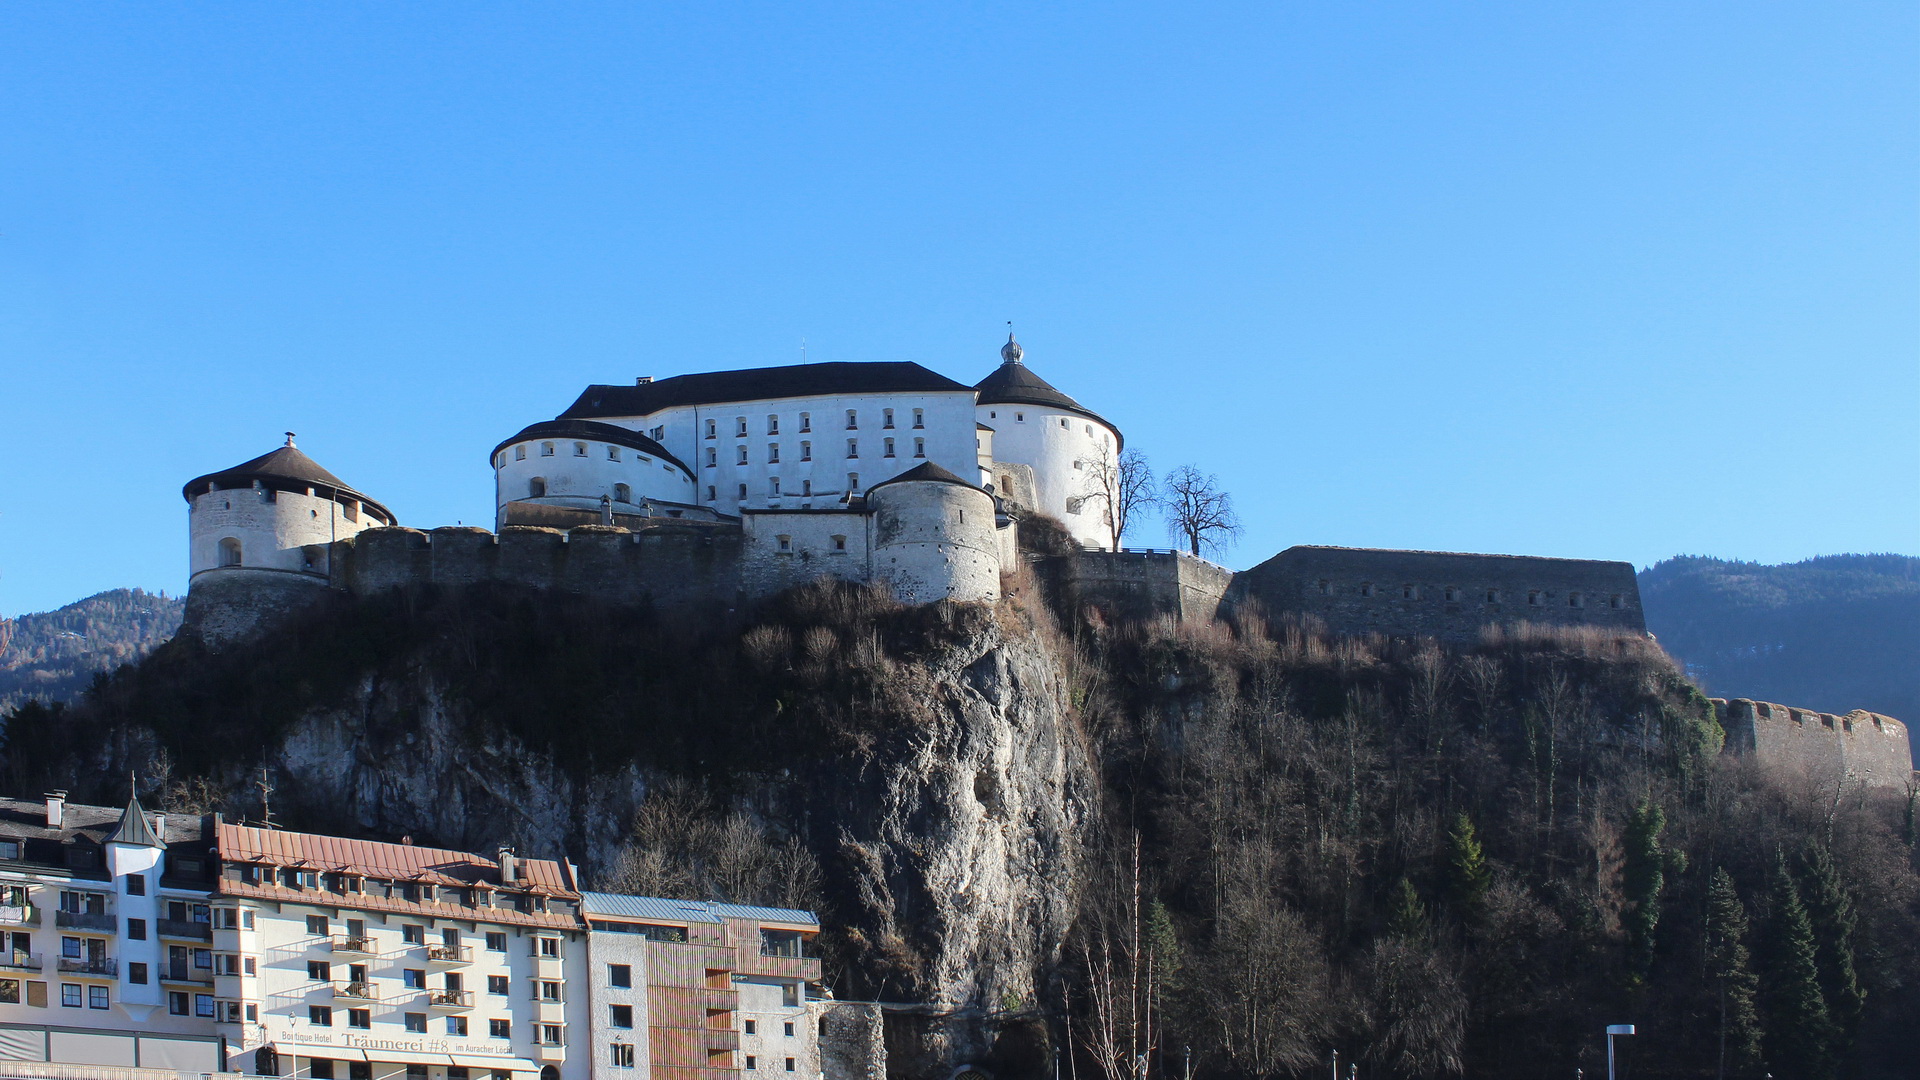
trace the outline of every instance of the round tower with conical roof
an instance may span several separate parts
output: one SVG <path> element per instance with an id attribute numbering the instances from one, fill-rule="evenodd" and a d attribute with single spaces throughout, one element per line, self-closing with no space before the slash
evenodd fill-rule
<path id="1" fill-rule="evenodd" d="M 183 494 L 189 506 L 190 590 L 205 575 L 240 571 L 284 575 L 326 585 L 332 573 L 330 544 L 370 528 L 395 524 L 394 516 L 385 506 L 358 492 L 299 450 L 288 432 L 284 446 L 223 471 L 202 475 L 184 485 Z"/>
<path id="2" fill-rule="evenodd" d="M 872 515 L 872 570 L 877 579 L 887 582 L 899 598 L 913 604 L 947 599 L 961 602 L 997 600 L 1002 567 L 993 497 L 983 489 L 930 461 L 874 486 L 865 498 Z"/>
<path id="3" fill-rule="evenodd" d="M 1024 350 L 1011 333 L 1001 351 L 1002 365 L 977 385 L 976 421 L 992 431 L 992 460 L 1030 466 L 1033 476 L 1035 509 L 1059 520 L 1076 541 L 1089 549 L 1111 550 L 1114 546 L 1111 505 L 1117 496 L 1118 470 L 1122 441 L 1120 430 L 1035 374 L 1024 362 Z"/>

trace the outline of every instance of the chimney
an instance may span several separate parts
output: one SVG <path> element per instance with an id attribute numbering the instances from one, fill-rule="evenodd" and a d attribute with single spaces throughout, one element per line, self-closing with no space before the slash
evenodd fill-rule
<path id="1" fill-rule="evenodd" d="M 64 789 L 45 793 L 46 824 L 50 828 L 59 828 L 63 826 L 64 812 L 64 805 L 67 793 Z"/>
<path id="2" fill-rule="evenodd" d="M 649 384 L 653 381 L 651 375 L 647 375 L 643 376 L 637 376 L 635 380 L 635 385 L 645 385 Z"/>
<path id="3" fill-rule="evenodd" d="M 156 838 L 164 845 L 167 841 L 166 830 L 167 820 L 167 816 L 163 813 L 156 815 Z"/>
<path id="4" fill-rule="evenodd" d="M 517 876 L 517 869 L 515 855 L 513 848 L 502 846 L 498 852 L 498 859 L 502 882 L 507 883 L 513 881 Z"/>

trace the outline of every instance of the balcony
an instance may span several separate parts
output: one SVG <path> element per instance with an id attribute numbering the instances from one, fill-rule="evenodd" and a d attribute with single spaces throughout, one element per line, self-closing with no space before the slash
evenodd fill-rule
<path id="1" fill-rule="evenodd" d="M 0 905 L 0 925 L 40 925 L 42 916 L 39 907 L 31 904 L 20 904 L 18 905 Z"/>
<path id="2" fill-rule="evenodd" d="M 370 1002 L 376 1002 L 380 1000 L 375 992 L 373 984 L 369 981 L 358 981 L 335 985 L 333 993 L 336 998 Z"/>
<path id="3" fill-rule="evenodd" d="M 472 950 L 468 947 L 439 944 L 427 945 L 427 959 L 429 963 L 442 964 L 465 964 L 471 962 Z"/>
<path id="4" fill-rule="evenodd" d="M 111 958 L 101 957 L 87 958 L 60 957 L 57 967 L 58 972 L 66 973 L 105 976 L 111 977 L 117 975 L 117 961 Z"/>
<path id="5" fill-rule="evenodd" d="M 440 989 L 428 990 L 428 1006 L 439 1009 L 456 1010 L 471 1009 L 473 1005 L 473 995 L 472 991 Z"/>
<path id="6" fill-rule="evenodd" d="M 157 921 L 157 931 L 160 936 L 208 941 L 212 940 L 212 927 L 210 923 L 188 920 L 161 919 Z"/>
<path id="7" fill-rule="evenodd" d="M 330 945 L 331 951 L 338 953 L 345 953 L 371 956 L 376 954 L 373 937 L 362 935 L 360 936 L 335 936 L 331 938 Z"/>
<path id="8" fill-rule="evenodd" d="M 41 954 L 22 951 L 12 951 L 10 952 L 0 952 L 0 968 L 31 971 L 40 971 L 43 967 L 43 958 Z"/>
<path id="9" fill-rule="evenodd" d="M 101 912 L 78 912 L 61 910 L 56 913 L 56 925 L 65 928 L 112 932 L 117 929 L 117 920 L 112 914 Z"/>
<path id="10" fill-rule="evenodd" d="M 179 983 L 191 983 L 211 985 L 214 981 L 214 971 L 210 968 L 201 968 L 183 964 L 170 964 L 163 967 L 160 973 L 160 980 Z"/>

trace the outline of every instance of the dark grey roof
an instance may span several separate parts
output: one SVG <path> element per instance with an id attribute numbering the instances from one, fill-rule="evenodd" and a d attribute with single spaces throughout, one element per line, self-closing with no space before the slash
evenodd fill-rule
<path id="1" fill-rule="evenodd" d="M 131 797 L 116 829 L 107 837 L 105 842 L 151 847 L 164 847 L 147 820 L 145 813 L 136 796 Z"/>
<path id="2" fill-rule="evenodd" d="M 225 470 L 196 477 L 183 486 L 183 495 L 190 504 L 196 494 L 204 493 L 210 484 L 223 489 L 248 487 L 258 479 L 273 487 L 297 486 L 323 489 L 329 494 L 346 495 L 374 509 L 390 523 L 395 520 L 391 512 L 383 505 L 353 488 L 322 467 L 289 442 L 289 444 Z"/>
<path id="3" fill-rule="evenodd" d="M 592 440 L 624 446 L 669 462 L 691 476 L 693 471 L 656 441 L 628 428 L 589 420 L 573 419 L 559 419 L 534 424 L 498 444 L 488 458 L 517 442 L 540 439 L 575 439 Z"/>
<path id="4" fill-rule="evenodd" d="M 1112 429 L 1111 424 L 1041 378 L 1017 359 L 1007 361 L 975 386 L 979 405 L 1006 404 L 1026 404 L 1069 411 L 1097 421 Z"/>
<path id="5" fill-rule="evenodd" d="M 971 483 L 932 461 L 927 461 L 908 471 L 873 485 L 868 489 L 869 493 L 882 487 L 903 482 L 931 482 L 955 484 L 984 492 L 977 484 Z"/>
<path id="6" fill-rule="evenodd" d="M 119 832 L 126 815 L 126 809 L 68 802 L 63 805 L 62 825 L 54 827 L 47 826 L 45 801 L 0 797 L 0 837 L 24 842 L 21 862 L 56 868 L 67 868 L 79 876 L 92 877 L 104 873 L 104 865 L 97 861 L 80 863 L 70 856 L 75 848 L 99 852 L 102 845 Z M 195 814 L 163 814 L 143 813 L 147 830 L 157 838 L 162 833 L 155 823 L 165 817 L 164 835 L 167 848 L 196 856 L 205 854 L 212 843 L 209 819 Z"/>
<path id="7" fill-rule="evenodd" d="M 763 399 L 858 393 L 907 392 L 963 392 L 972 389 L 913 362 L 838 362 L 680 375 L 639 385 L 592 385 L 560 415 L 561 419 L 619 416 L 643 416 L 664 408 Z"/>

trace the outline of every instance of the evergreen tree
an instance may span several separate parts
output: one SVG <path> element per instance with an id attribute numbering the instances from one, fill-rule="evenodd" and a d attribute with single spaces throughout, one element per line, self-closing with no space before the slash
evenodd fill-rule
<path id="1" fill-rule="evenodd" d="M 1857 921 L 1852 902 L 1826 849 L 1811 846 L 1801 860 L 1800 888 L 1814 935 L 1820 985 L 1836 1035 L 1835 1055 L 1843 1058 L 1851 1048 L 1866 997 L 1856 972 L 1854 944 Z"/>
<path id="2" fill-rule="evenodd" d="M 1401 876 L 1395 888 L 1388 917 L 1387 934 L 1394 938 L 1409 941 L 1417 941 L 1425 938 L 1428 928 L 1427 913 L 1414 886 L 1407 877 Z"/>
<path id="3" fill-rule="evenodd" d="M 1732 879 L 1725 869 L 1717 867 L 1708 887 L 1706 960 L 1708 974 L 1715 984 L 1718 1009 L 1719 1041 L 1719 1077 L 1724 1078 L 1730 1068 L 1739 1072 L 1759 1060 L 1760 1032 L 1755 1005 L 1757 979 L 1751 968 L 1749 953 L 1745 940 L 1749 929 L 1747 916 Z"/>
<path id="4" fill-rule="evenodd" d="M 1465 812 L 1460 812 L 1449 832 L 1446 856 L 1449 896 L 1455 914 L 1465 923 L 1477 924 L 1484 909 L 1485 896 L 1490 883 L 1491 873 L 1472 820 Z"/>
<path id="5" fill-rule="evenodd" d="M 1666 825 L 1666 817 L 1661 808 L 1650 800 L 1643 800 L 1630 815 L 1624 838 L 1626 851 L 1622 885 L 1630 906 L 1622 919 L 1628 934 L 1630 951 L 1630 975 L 1636 981 L 1644 980 L 1652 964 L 1655 936 L 1661 914 L 1660 895 L 1664 888 L 1666 859 L 1662 848 L 1661 835 Z"/>
<path id="6" fill-rule="evenodd" d="M 1768 1064 L 1781 1075 L 1796 1080 L 1830 1080 L 1834 1076 L 1832 1023 L 1820 988 L 1816 943 L 1810 919 L 1783 857 L 1777 860 L 1773 876 L 1766 963 L 1761 984 L 1765 1009 L 1764 1045 Z"/>

